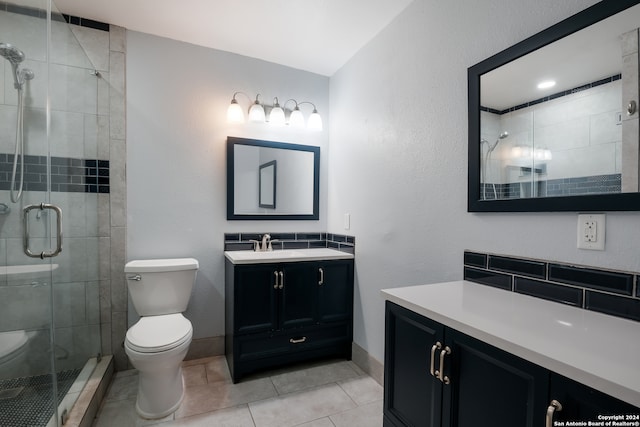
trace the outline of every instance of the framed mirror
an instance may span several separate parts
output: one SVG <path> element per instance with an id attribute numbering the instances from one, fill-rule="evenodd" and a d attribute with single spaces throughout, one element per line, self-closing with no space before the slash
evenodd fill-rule
<path id="1" fill-rule="evenodd" d="M 468 119 L 469 129 L 468 152 L 468 212 L 598 211 L 640 210 L 638 104 L 638 29 L 640 25 L 640 0 L 605 0 L 473 66 L 468 69 Z"/>
<path id="2" fill-rule="evenodd" d="M 320 147 L 251 139 L 227 137 L 227 220 L 319 220 L 319 189 Z"/>

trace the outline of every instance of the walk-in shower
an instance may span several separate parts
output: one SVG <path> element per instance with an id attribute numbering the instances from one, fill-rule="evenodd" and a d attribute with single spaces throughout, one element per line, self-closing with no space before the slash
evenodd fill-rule
<path id="1" fill-rule="evenodd" d="M 487 149 L 485 153 L 484 161 L 481 164 L 481 169 L 482 177 L 481 175 L 482 191 L 482 199 L 486 201 L 486 189 L 487 185 L 486 178 L 486 172 L 488 167 L 491 160 L 491 155 L 498 145 L 500 141 L 508 137 L 509 135 L 508 131 L 504 131 L 500 133 L 495 142 L 492 144 L 485 139 L 481 139 L 481 146 L 487 145 Z M 492 181 L 493 198 L 496 199 L 498 198 L 495 185 L 495 179 L 493 183 Z"/>
<path id="2" fill-rule="evenodd" d="M 25 58 L 25 54 L 20 50 L 8 43 L 4 43 L 0 42 L 0 55 L 9 61 L 11 65 L 14 82 L 14 87 L 18 93 L 17 115 L 15 134 L 15 146 L 11 178 L 10 198 L 13 203 L 17 203 L 20 199 L 22 195 L 24 183 L 24 87 L 27 81 L 32 80 L 35 76 L 33 71 L 27 68 L 20 69 L 19 65 Z M 18 162 L 20 165 L 20 180 L 17 189 L 15 188 Z"/>
<path id="3" fill-rule="evenodd" d="M 110 348 L 102 349 L 101 321 L 110 322 L 109 307 L 99 299 L 110 286 L 109 251 L 104 244 L 109 218 L 99 217 L 99 207 L 109 206 L 109 157 L 104 157 L 109 151 L 109 87 L 97 71 L 109 71 L 109 31 L 68 24 L 50 0 L 8 0 L 0 10 L 0 416 L 0 426 L 25 426 L 58 427 L 63 423 L 104 352 L 109 354 Z M 89 40 L 92 61 L 78 39 Z"/>

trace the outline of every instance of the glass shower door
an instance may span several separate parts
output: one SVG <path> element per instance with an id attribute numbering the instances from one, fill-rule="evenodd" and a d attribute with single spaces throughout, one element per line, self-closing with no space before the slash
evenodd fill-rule
<path id="1" fill-rule="evenodd" d="M 66 23 L 49 0 L 14 0 L 0 8 L 0 54 L 4 52 L 0 65 L 0 425 L 58 426 L 77 398 L 100 353 L 100 290 L 98 206 L 105 201 L 100 199 L 98 177 L 100 173 L 99 142 L 104 140 L 105 119 L 99 103 L 100 74 L 77 39 L 84 36 L 87 43 L 96 43 L 92 32 Z M 10 51 L 7 45 L 20 52 Z"/>

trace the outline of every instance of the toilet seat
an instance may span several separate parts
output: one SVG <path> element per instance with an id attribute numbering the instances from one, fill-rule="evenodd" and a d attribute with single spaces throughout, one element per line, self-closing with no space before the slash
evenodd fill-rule
<path id="1" fill-rule="evenodd" d="M 167 351 L 177 347 L 191 340 L 193 332 L 191 322 L 180 313 L 175 313 L 166 315 L 150 316 L 143 317 L 127 331 L 126 336 L 125 345 L 132 350 L 142 353 L 155 353 Z"/>
<path id="2" fill-rule="evenodd" d="M 28 340 L 28 336 L 24 330 L 18 330 L 16 331 L 0 332 L 0 362 L 4 361 L 3 360 L 12 358 L 16 352 L 17 352 L 26 344 Z"/>

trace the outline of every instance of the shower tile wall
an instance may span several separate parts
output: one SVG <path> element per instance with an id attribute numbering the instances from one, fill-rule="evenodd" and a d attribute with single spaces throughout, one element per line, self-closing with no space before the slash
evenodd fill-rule
<path id="1" fill-rule="evenodd" d="M 595 175 L 614 177 L 621 172 L 622 155 L 621 108 L 621 93 L 622 81 L 619 76 L 613 76 L 607 79 L 562 93 L 555 97 L 551 97 L 501 111 L 481 111 L 482 137 L 492 143 L 502 131 L 508 131 L 510 136 L 499 144 L 487 169 L 487 183 L 531 182 L 530 161 L 526 164 L 521 160 L 513 159 L 511 149 L 516 146 L 531 147 L 534 133 L 537 148 L 547 148 L 551 150 L 553 158 L 545 162 L 544 172 L 535 179 L 557 183 L 566 178 L 587 178 Z M 582 162 L 575 161 L 576 153 L 581 153 Z M 585 193 L 593 192 L 588 188 Z M 501 171 L 500 176 L 494 171 Z M 522 166 L 529 170 L 524 172 Z"/>
<path id="2" fill-rule="evenodd" d="M 26 136 L 27 154 L 42 155 L 85 161 L 89 158 L 108 166 L 109 192 L 70 192 L 61 187 L 51 189 L 51 202 L 62 207 L 64 213 L 63 232 L 65 237 L 63 251 L 53 262 L 58 267 L 53 271 L 54 293 L 54 312 L 58 365 L 61 369 L 84 361 L 98 351 L 107 354 L 115 353 L 116 363 L 121 370 L 127 367 L 126 357 L 120 346 L 126 331 L 126 288 L 122 274 L 125 256 L 125 146 L 124 123 L 125 29 L 111 26 L 109 31 L 58 22 L 52 22 L 52 42 L 50 76 L 47 72 L 45 41 L 41 18 L 5 11 L 0 1 L 0 41 L 14 44 L 24 51 L 27 57 L 23 64 L 37 74 L 26 94 L 25 122 L 31 120 Z M 49 291 L 47 274 L 23 284 L 18 276 L 0 276 L 0 331 L 16 329 L 38 329 L 50 322 Z M 0 217 L 0 266 L 39 263 L 22 256 L 21 206 L 8 203 L 12 211 Z M 0 153 L 12 153 L 14 141 L 4 135 L 14 135 L 17 98 L 6 60 L 0 66 Z M 47 147 L 44 104 L 46 99 L 47 79 L 51 79 L 51 137 Z M 26 191 L 22 204 L 45 202 L 47 194 L 40 191 Z M 34 246 L 39 245 L 38 224 L 33 218 Z M 0 191 L 0 201 L 9 202 L 9 192 L 4 189 Z M 100 79 L 94 75 L 93 70 L 100 72 Z M 30 363 L 34 369 L 40 360 Z"/>

